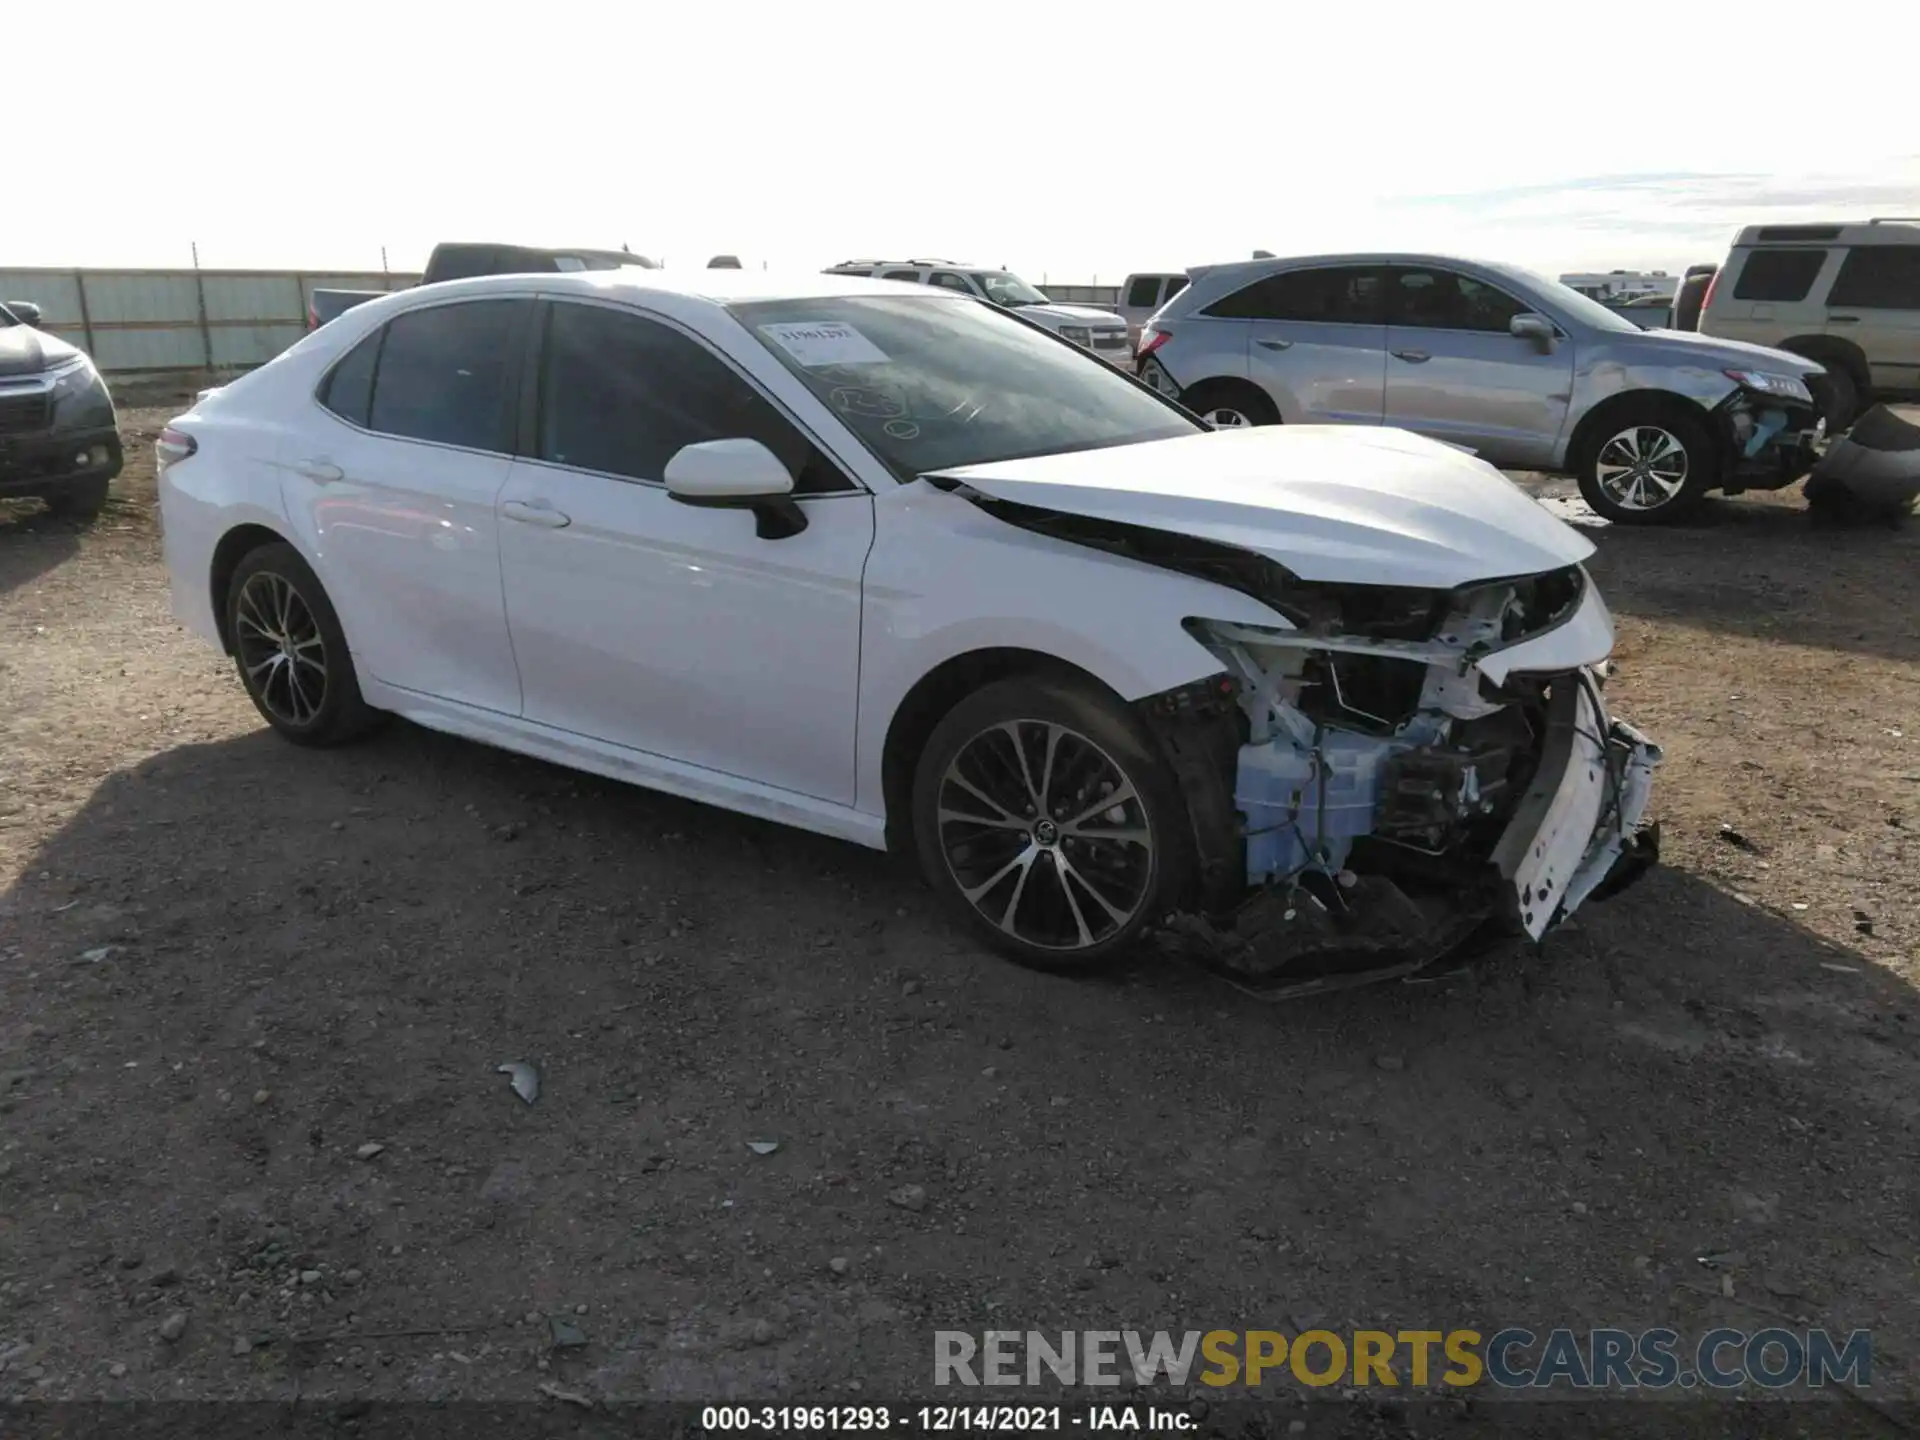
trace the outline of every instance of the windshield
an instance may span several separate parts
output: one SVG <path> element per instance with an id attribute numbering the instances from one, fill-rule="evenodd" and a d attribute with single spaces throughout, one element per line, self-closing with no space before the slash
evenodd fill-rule
<path id="1" fill-rule="evenodd" d="M 20 323 L 4 304 L 0 304 L 0 328 L 7 328 Z"/>
<path id="2" fill-rule="evenodd" d="M 984 272 L 970 272 L 972 278 L 989 300 L 1000 305 L 1012 307 L 1050 303 L 1046 295 L 1017 276 L 1005 271 L 988 271 Z"/>
<path id="3" fill-rule="evenodd" d="M 985 305 L 928 294 L 895 298 L 814 298 L 734 304 L 730 312 L 793 374 L 822 399 L 903 484 L 929 472 L 993 461 L 1114 446 L 1197 433 L 1205 427 L 1113 369 L 1108 363 Z"/>
<path id="4" fill-rule="evenodd" d="M 1518 266 L 1500 266 L 1503 272 L 1534 287 L 1539 297 L 1557 306 L 1570 317 L 1596 329 L 1622 333 L 1640 333 L 1640 327 L 1574 288 Z"/>

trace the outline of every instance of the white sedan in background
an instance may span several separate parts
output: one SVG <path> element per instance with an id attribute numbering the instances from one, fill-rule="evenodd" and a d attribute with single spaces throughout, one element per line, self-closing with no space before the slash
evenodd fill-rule
<path id="1" fill-rule="evenodd" d="M 364 304 L 173 420 L 157 446 L 166 555 L 177 614 L 228 654 L 265 721 L 294 743 L 327 746 L 362 736 L 383 715 L 873 847 L 910 849 L 954 911 L 1013 959 L 1054 970 L 1097 967 L 1174 913 L 1225 917 L 1261 890 L 1285 905 L 1240 974 L 1265 984 L 1397 958 L 1421 964 L 1488 920 L 1537 937 L 1592 893 L 1617 887 L 1651 858 L 1641 822 L 1658 751 L 1607 713 L 1601 687 L 1612 622 L 1582 568 L 1592 546 L 1479 459 L 1399 431 L 1290 427 L 1221 434 L 1074 346 L 976 299 L 852 278 L 715 270 L 495 277 L 417 288 Z"/>

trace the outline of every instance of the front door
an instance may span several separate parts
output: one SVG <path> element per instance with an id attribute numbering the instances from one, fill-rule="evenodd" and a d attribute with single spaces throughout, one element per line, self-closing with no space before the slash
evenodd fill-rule
<path id="1" fill-rule="evenodd" d="M 545 309 L 536 442 L 530 456 L 516 463 L 500 498 L 501 557 L 509 622 L 530 721 L 849 806 L 854 798 L 862 574 L 873 534 L 872 502 L 752 383 L 701 341 L 662 320 L 610 305 L 554 300 Z M 792 468 L 807 528 L 783 539 L 759 539 L 754 517 L 745 511 L 696 508 L 672 499 L 662 480 L 667 460 L 686 444 L 725 438 L 761 439 Z"/>
<path id="2" fill-rule="evenodd" d="M 1532 339 L 1513 336 L 1509 327 L 1513 317 L 1532 308 L 1488 282 L 1442 267 L 1402 266 L 1389 271 L 1385 423 L 1470 448 L 1496 465 L 1524 470 L 1550 466 L 1570 405 L 1574 360 L 1573 345 L 1562 335 L 1548 352 Z"/>

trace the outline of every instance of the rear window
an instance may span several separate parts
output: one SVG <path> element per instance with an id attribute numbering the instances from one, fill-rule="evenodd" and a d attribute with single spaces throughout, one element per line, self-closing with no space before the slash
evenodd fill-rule
<path id="1" fill-rule="evenodd" d="M 1106 362 L 994 307 L 927 294 L 921 296 L 797 299 L 731 306 L 733 315 L 903 482 L 953 467 L 1203 433 L 1203 426 Z"/>
<path id="2" fill-rule="evenodd" d="M 1215 303 L 1204 312 L 1215 317 L 1259 320 L 1384 325 L 1383 272 L 1379 267 L 1355 267 L 1291 270 L 1264 277 Z"/>
<path id="3" fill-rule="evenodd" d="M 1134 278 L 1129 285 L 1125 300 L 1126 306 L 1140 308 L 1157 306 L 1161 280 L 1160 276 L 1140 276 Z"/>
<path id="4" fill-rule="evenodd" d="M 1826 258 L 1825 249 L 1783 249 L 1758 249 L 1749 253 L 1733 292 L 1734 299 L 1766 302 L 1793 302 L 1805 299 Z"/>
<path id="5" fill-rule="evenodd" d="M 1858 246 L 1851 249 L 1833 285 L 1829 305 L 1902 310 L 1920 310 L 1920 246 Z"/>

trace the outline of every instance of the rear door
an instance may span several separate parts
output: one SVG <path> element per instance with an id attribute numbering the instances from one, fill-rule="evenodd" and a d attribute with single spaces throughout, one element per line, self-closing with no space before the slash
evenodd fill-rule
<path id="1" fill-rule="evenodd" d="M 1848 251 L 1828 296 L 1826 329 L 1855 342 L 1866 354 L 1874 388 L 1906 391 L 1920 388 L 1920 244 L 1855 246 Z"/>
<path id="2" fill-rule="evenodd" d="M 1527 469 L 1551 466 L 1558 435 L 1567 420 L 1575 356 L 1572 345 L 1563 334 L 1548 353 L 1536 341 L 1513 336 L 1509 325 L 1516 314 L 1535 313 L 1531 306 L 1487 281 L 1443 266 L 1394 266 L 1389 273 L 1385 423 L 1473 449 L 1497 465 Z"/>
<path id="3" fill-rule="evenodd" d="M 364 673 L 388 685 L 509 715 L 519 715 L 522 697 L 504 611 L 494 504 L 509 474 L 522 347 L 534 311 L 531 299 L 486 299 L 411 308 L 362 341 L 331 369 L 316 397 L 320 413 L 288 438 L 281 488 L 290 518 L 302 529 Z"/>
<path id="4" fill-rule="evenodd" d="M 1379 424 L 1383 417 L 1387 334 L 1383 310 L 1384 267 L 1363 265 L 1294 269 L 1272 274 L 1214 303 L 1204 313 L 1210 317 L 1245 321 L 1247 374 L 1273 398 L 1285 423 Z"/>

